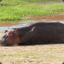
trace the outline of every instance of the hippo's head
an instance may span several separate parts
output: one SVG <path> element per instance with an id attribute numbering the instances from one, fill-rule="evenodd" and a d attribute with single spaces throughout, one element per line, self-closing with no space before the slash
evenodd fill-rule
<path id="1" fill-rule="evenodd" d="M 4 39 L 3 38 L 5 34 L 5 32 L 0 32 L 0 45 L 4 45 L 3 44 Z"/>
<path id="2" fill-rule="evenodd" d="M 1 44 L 10 46 L 15 45 L 19 45 L 17 44 L 21 43 L 23 37 L 26 33 L 30 31 L 30 27 L 23 27 L 21 28 L 15 28 L 10 30 L 6 30 L 3 37 L 2 38 L 2 43 Z"/>
<path id="3" fill-rule="evenodd" d="M 7 29 L 1 39 L 1 45 L 8 46 L 17 45 L 19 43 L 20 39 L 17 33 L 16 34 L 16 30 L 13 30 L 7 31 Z"/>

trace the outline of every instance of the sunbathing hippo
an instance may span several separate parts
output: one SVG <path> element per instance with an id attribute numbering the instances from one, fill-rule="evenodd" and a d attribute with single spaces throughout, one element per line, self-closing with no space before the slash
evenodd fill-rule
<path id="1" fill-rule="evenodd" d="M 40 23 L 35 23 L 28 26 L 27 27 L 15 28 L 11 31 L 8 31 L 6 32 L 7 34 L 3 36 L 2 40 L 3 40 L 1 44 L 4 45 L 8 45 L 6 46 L 12 45 L 10 46 L 15 45 L 28 45 L 41 44 L 49 44 L 60 43 L 64 43 L 64 24 L 60 22 L 52 22 L 48 23 L 38 22 Z"/>

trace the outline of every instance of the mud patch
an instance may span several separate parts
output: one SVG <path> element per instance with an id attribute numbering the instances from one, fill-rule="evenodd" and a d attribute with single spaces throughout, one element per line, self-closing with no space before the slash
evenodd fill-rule
<path id="1" fill-rule="evenodd" d="M 64 15 L 57 15 L 55 16 L 36 16 L 26 17 L 28 18 L 34 20 L 46 19 L 55 20 L 64 20 Z"/>

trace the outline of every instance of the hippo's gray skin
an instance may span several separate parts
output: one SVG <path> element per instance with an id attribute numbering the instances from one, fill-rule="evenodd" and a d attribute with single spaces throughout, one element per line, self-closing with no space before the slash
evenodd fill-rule
<path id="1" fill-rule="evenodd" d="M 59 22 L 46 23 L 40 22 L 41 23 L 36 23 L 32 24 L 29 26 L 20 28 L 16 28 L 12 31 L 8 32 L 8 34 L 7 35 L 3 35 L 5 36 L 3 41 L 1 42 L 4 44 L 9 46 L 12 45 L 10 46 L 15 45 L 28 45 L 41 44 L 49 44 L 60 43 L 64 43 L 64 24 Z M 3 38 L 2 37 L 2 39 L 3 39 Z"/>

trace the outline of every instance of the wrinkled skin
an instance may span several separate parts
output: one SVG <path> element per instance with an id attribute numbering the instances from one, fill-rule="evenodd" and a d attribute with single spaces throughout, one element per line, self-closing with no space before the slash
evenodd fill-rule
<path id="1" fill-rule="evenodd" d="M 27 27 L 21 28 L 17 28 L 12 31 L 7 31 L 6 33 L 8 34 L 4 35 L 5 37 L 1 39 L 4 39 L 3 44 L 6 44 L 7 46 L 20 45 L 27 45 L 40 44 L 48 44 L 61 43 L 59 42 L 64 43 L 64 24 L 62 23 L 55 22 L 53 23 L 36 23 L 31 25 Z"/>

